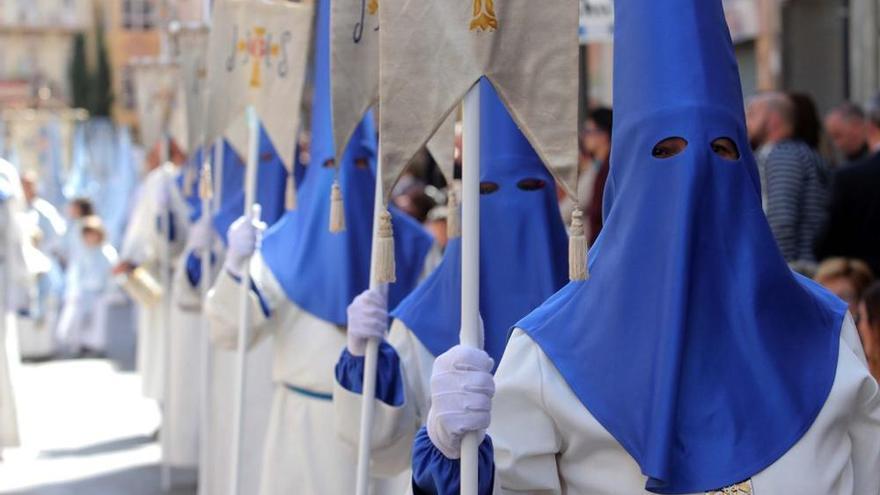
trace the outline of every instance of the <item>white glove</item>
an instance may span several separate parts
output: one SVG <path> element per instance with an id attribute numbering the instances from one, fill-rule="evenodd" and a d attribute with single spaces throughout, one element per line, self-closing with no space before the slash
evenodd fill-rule
<path id="1" fill-rule="evenodd" d="M 347 309 L 348 322 L 347 333 L 347 349 L 354 356 L 364 356 L 368 340 L 374 338 L 381 341 L 384 337 L 388 326 L 387 297 L 387 290 L 380 289 L 376 290 L 367 290 L 356 297 Z"/>
<path id="2" fill-rule="evenodd" d="M 458 345 L 438 357 L 434 362 L 431 380 L 431 405 L 427 421 L 427 432 L 434 446 L 449 459 L 459 459 L 461 455 L 461 440 L 468 433 L 476 432 L 481 443 L 490 424 L 492 399 L 495 392 L 495 387 L 492 372 L 494 362 L 484 351 L 470 347 Z"/>
<path id="3" fill-rule="evenodd" d="M 242 216 L 235 221 L 230 227 L 228 231 L 228 249 L 224 266 L 230 273 L 237 277 L 241 277 L 247 263 L 256 250 L 263 230 L 267 227 L 265 224 L 257 219 L 253 219 Z"/>
<path id="4" fill-rule="evenodd" d="M 197 222 L 193 224 L 189 230 L 186 248 L 186 252 L 193 252 L 200 255 L 205 252 L 211 249 L 213 245 L 213 227 L 210 218 L 203 214 Z"/>

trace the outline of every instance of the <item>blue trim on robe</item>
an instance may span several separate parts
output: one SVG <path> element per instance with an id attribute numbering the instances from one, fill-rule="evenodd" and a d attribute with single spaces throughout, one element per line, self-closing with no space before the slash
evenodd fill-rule
<path id="1" fill-rule="evenodd" d="M 167 212 L 168 216 L 168 223 L 169 229 L 167 239 L 170 242 L 174 242 L 177 236 L 175 224 L 175 217 L 172 211 Z M 156 230 L 161 234 L 163 233 L 162 218 L 162 214 L 156 216 Z"/>
<path id="2" fill-rule="evenodd" d="M 460 460 L 452 460 L 444 456 L 433 444 L 428 435 L 427 430 L 423 426 L 418 433 L 414 441 L 412 461 L 412 486 L 414 495 L 458 495 L 460 491 Z M 493 489 L 495 472 L 494 463 L 494 449 L 490 436 L 486 435 L 479 448 L 479 472 L 478 495 L 492 495 Z"/>
<path id="3" fill-rule="evenodd" d="M 394 407 L 401 407 L 405 401 L 405 396 L 399 355 L 393 347 L 386 342 L 381 342 L 379 348 L 377 367 L 376 398 L 388 405 Z M 346 347 L 342 353 L 335 367 L 335 374 L 337 382 L 345 389 L 356 394 L 362 394 L 363 388 L 365 356 L 353 356 Z"/>
<path id="4" fill-rule="evenodd" d="M 332 401 L 332 394 L 323 393 L 285 383 L 285 387 L 290 391 L 309 398 L 324 401 Z"/>
<path id="5" fill-rule="evenodd" d="M 195 251 L 191 251 L 188 255 L 185 264 L 185 268 L 187 279 L 192 288 L 198 288 L 201 282 L 202 270 L 202 265 L 201 258 Z M 217 260 L 216 254 L 212 252 L 210 256 L 210 263 L 212 266 L 216 264 Z"/>
<path id="6" fill-rule="evenodd" d="M 250 286 L 251 290 L 256 296 L 258 298 L 259 304 L 264 315 L 267 318 L 271 317 L 272 314 L 271 309 L 268 303 L 259 289 L 256 285 L 252 278 Z M 240 285 L 242 281 L 241 277 L 240 277 L 227 270 L 228 275 L 235 281 Z"/>

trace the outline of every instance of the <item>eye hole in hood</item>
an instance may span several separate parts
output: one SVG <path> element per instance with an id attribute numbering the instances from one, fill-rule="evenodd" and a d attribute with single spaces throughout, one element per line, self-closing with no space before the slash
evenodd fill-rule
<path id="1" fill-rule="evenodd" d="M 546 185 L 546 181 L 542 179 L 536 178 L 527 178 L 521 180 L 517 183 L 517 187 L 521 190 L 526 191 L 535 191 L 543 189 Z"/>
<path id="2" fill-rule="evenodd" d="M 480 194 L 482 195 L 491 194 L 496 192 L 501 188 L 497 183 L 488 181 L 483 181 L 480 185 Z"/>
<path id="3" fill-rule="evenodd" d="M 655 145 L 652 150 L 652 157 L 659 159 L 668 159 L 680 154 L 687 148 L 688 142 L 684 139 L 680 137 L 670 137 L 662 140 Z"/>
<path id="4" fill-rule="evenodd" d="M 732 139 L 725 137 L 714 139 L 711 144 L 711 148 L 713 152 L 723 159 L 731 161 L 737 161 L 740 157 L 740 153 L 736 144 Z"/>

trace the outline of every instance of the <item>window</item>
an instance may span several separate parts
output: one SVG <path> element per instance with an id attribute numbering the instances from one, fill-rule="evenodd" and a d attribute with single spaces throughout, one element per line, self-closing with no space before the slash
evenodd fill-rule
<path id="1" fill-rule="evenodd" d="M 148 30 L 153 29 L 156 25 L 156 7 L 155 0 L 122 0 L 123 4 L 122 13 L 122 23 L 124 28 L 130 30 Z"/>

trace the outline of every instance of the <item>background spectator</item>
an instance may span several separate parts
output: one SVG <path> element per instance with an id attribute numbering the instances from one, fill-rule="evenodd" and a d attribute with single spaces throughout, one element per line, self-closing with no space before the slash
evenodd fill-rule
<path id="1" fill-rule="evenodd" d="M 859 306 L 859 313 L 857 318 L 859 334 L 867 357 L 870 371 L 874 378 L 880 380 L 880 281 L 870 286 L 865 292 L 862 300 Z"/>
<path id="2" fill-rule="evenodd" d="M 750 142 L 756 150 L 756 157 L 761 178 L 764 209 L 774 236 L 787 262 L 803 266 L 815 263 L 813 247 L 826 218 L 828 172 L 823 160 L 808 144 L 795 138 L 795 107 L 789 98 L 780 92 L 760 94 L 751 100 L 747 109 L 747 123 Z"/>
<path id="3" fill-rule="evenodd" d="M 794 107 L 794 128 L 793 135 L 795 139 L 802 141 L 815 150 L 819 151 L 821 143 L 822 125 L 816 105 L 812 97 L 803 93 L 787 93 Z"/>
<path id="4" fill-rule="evenodd" d="M 818 257 L 842 256 L 862 259 L 866 261 L 875 273 L 880 273 L 880 151 L 860 163 L 838 170 L 834 175 L 827 225 L 816 247 Z M 872 139 L 872 146 L 880 146 L 880 94 L 870 104 L 868 132 Z"/>
<path id="5" fill-rule="evenodd" d="M 850 102 L 844 102 L 831 110 L 827 115 L 825 121 L 826 130 L 835 149 L 842 159 L 841 164 L 846 166 L 868 156 L 868 150 L 864 112 L 860 107 Z"/>
<path id="6" fill-rule="evenodd" d="M 849 304 L 850 312 L 855 316 L 858 312 L 858 305 L 864 292 L 874 279 L 873 273 L 866 263 L 860 260 L 844 258 L 831 258 L 821 263 L 816 273 L 815 280 Z"/>

